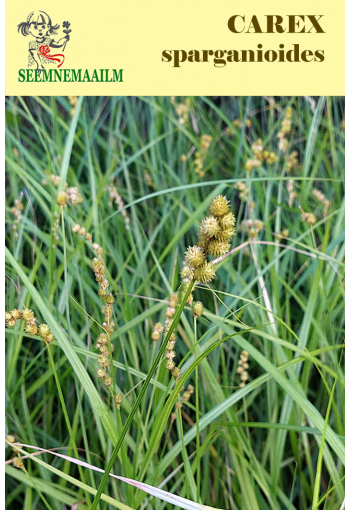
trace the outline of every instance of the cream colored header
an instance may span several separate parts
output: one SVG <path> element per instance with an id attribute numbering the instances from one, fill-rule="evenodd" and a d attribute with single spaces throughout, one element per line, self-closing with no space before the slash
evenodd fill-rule
<path id="1" fill-rule="evenodd" d="M 22 0 L 15 2 L 6 1 L 6 95 L 306 95 L 343 95 L 345 91 L 345 45 L 344 2 L 295 1 L 290 3 L 273 1 L 267 2 L 254 1 L 245 2 L 219 1 L 215 3 L 196 0 L 167 3 L 156 0 L 152 2 L 73 2 L 66 0 L 54 3 Z"/>

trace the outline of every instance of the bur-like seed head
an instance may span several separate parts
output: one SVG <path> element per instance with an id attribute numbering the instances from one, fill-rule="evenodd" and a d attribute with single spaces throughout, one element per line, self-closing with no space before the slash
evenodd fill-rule
<path id="1" fill-rule="evenodd" d="M 7 324 L 12 318 L 12 316 L 10 312 L 5 311 L 5 324 Z"/>
<path id="2" fill-rule="evenodd" d="M 222 229 L 216 237 L 216 240 L 227 243 L 230 242 L 235 232 L 234 228 L 225 228 L 227 229 Z"/>
<path id="3" fill-rule="evenodd" d="M 97 376 L 102 379 L 104 379 L 105 378 L 107 374 L 106 375 L 106 370 L 102 368 L 99 368 L 97 371 Z"/>
<path id="4" fill-rule="evenodd" d="M 168 370 L 173 371 L 175 368 L 175 363 L 171 360 L 173 359 L 167 359 L 165 365 Z"/>
<path id="5" fill-rule="evenodd" d="M 29 334 L 35 336 L 33 335 L 37 335 L 38 331 L 38 328 L 36 324 L 34 324 L 28 323 L 26 326 L 25 331 Z"/>
<path id="6" fill-rule="evenodd" d="M 117 393 L 115 396 L 115 401 L 118 408 L 119 409 L 123 399 L 123 395 L 121 393 Z"/>
<path id="7" fill-rule="evenodd" d="M 52 342 L 54 340 L 54 336 L 52 332 L 51 332 L 46 336 L 45 341 L 47 344 Z"/>
<path id="8" fill-rule="evenodd" d="M 105 289 L 101 288 L 99 288 L 98 293 L 99 296 L 103 298 L 106 298 L 107 297 L 107 293 Z"/>
<path id="9" fill-rule="evenodd" d="M 200 282 L 205 283 L 209 282 L 215 277 L 216 273 L 215 267 L 213 263 L 211 262 L 205 262 L 203 265 L 195 269 L 194 274 L 195 279 Z"/>
<path id="10" fill-rule="evenodd" d="M 106 386 L 110 387 L 112 385 L 113 381 L 112 377 L 108 376 L 107 375 L 104 379 L 104 381 L 103 381 Z"/>
<path id="11" fill-rule="evenodd" d="M 203 312 L 203 303 L 199 301 L 195 301 L 194 303 L 193 301 L 192 308 L 193 314 L 196 316 L 201 316 Z"/>
<path id="12" fill-rule="evenodd" d="M 34 321 L 32 320 L 36 317 L 35 316 L 32 310 L 28 309 L 29 308 L 24 308 L 24 310 L 22 312 L 22 318 L 27 322 Z"/>
<path id="13" fill-rule="evenodd" d="M 39 336 L 44 339 L 51 333 L 49 326 L 46 324 L 41 324 L 39 327 Z"/>
<path id="14" fill-rule="evenodd" d="M 208 246 L 208 253 L 213 256 L 218 257 L 227 253 L 230 249 L 230 245 L 229 243 L 217 240 L 211 240 Z"/>
<path id="15" fill-rule="evenodd" d="M 172 302 L 174 303 L 174 308 L 178 302 L 178 294 L 176 293 L 174 293 L 169 296 L 169 303 Z M 168 305 L 171 306 L 173 305 Z"/>
<path id="16" fill-rule="evenodd" d="M 229 213 L 221 217 L 219 221 L 220 221 L 220 225 L 222 228 L 223 229 L 231 229 L 235 227 L 235 222 L 236 222 L 234 214 L 231 212 L 229 212 Z"/>
<path id="17" fill-rule="evenodd" d="M 105 356 L 101 354 L 101 355 L 98 356 L 98 362 L 102 367 L 106 367 L 109 366 L 110 362 L 108 358 L 108 357 Z"/>
<path id="18" fill-rule="evenodd" d="M 205 235 L 205 236 L 212 237 L 216 235 L 220 230 L 220 226 L 219 222 L 217 218 L 211 215 L 207 217 L 203 220 L 202 220 L 200 229 L 201 233 Z"/>
<path id="19" fill-rule="evenodd" d="M 12 319 L 17 321 L 18 320 L 22 318 L 22 311 L 17 309 L 13 309 L 11 312 L 11 315 Z"/>
<path id="20" fill-rule="evenodd" d="M 228 199 L 224 196 L 220 195 L 218 195 L 211 203 L 209 208 L 212 215 L 216 217 L 220 217 L 225 215 L 229 213 L 229 203 Z"/>
<path id="21" fill-rule="evenodd" d="M 109 317 L 110 319 L 112 315 L 112 307 L 108 304 L 103 307 L 102 308 L 102 312 L 108 320 Z"/>
<path id="22" fill-rule="evenodd" d="M 11 443 L 15 443 L 15 437 L 12 435 L 7 435 L 6 440 L 7 438 L 7 441 Z"/>
<path id="23" fill-rule="evenodd" d="M 181 274 L 182 279 L 186 279 L 191 280 L 193 277 L 193 269 L 189 266 L 186 264 L 185 264 L 182 269 Z"/>
<path id="24" fill-rule="evenodd" d="M 176 381 L 177 381 L 181 374 L 181 370 L 177 367 L 176 367 L 172 370 L 172 374 L 175 380 Z"/>
<path id="25" fill-rule="evenodd" d="M 107 342 L 108 344 L 108 338 L 107 334 L 103 333 L 99 334 L 99 335 L 97 339 L 98 343 L 100 343 L 102 345 L 106 344 Z"/>
<path id="26" fill-rule="evenodd" d="M 160 333 L 162 332 L 164 328 L 162 324 L 162 323 L 159 322 L 155 324 L 154 329 L 155 330 L 159 332 Z"/>
<path id="27" fill-rule="evenodd" d="M 176 355 L 175 351 L 166 351 L 165 357 L 169 360 L 173 360 L 173 359 Z"/>
<path id="28" fill-rule="evenodd" d="M 152 333 L 151 337 L 153 341 L 158 341 L 160 339 L 160 335 L 159 331 L 155 330 Z"/>
<path id="29" fill-rule="evenodd" d="M 91 266 L 94 272 L 99 272 L 100 268 L 101 268 L 102 264 L 101 260 L 99 258 L 95 257 L 91 262 Z"/>
<path id="30" fill-rule="evenodd" d="M 64 191 L 58 192 L 56 200 L 58 205 L 62 206 L 66 206 L 67 204 L 67 193 Z"/>
<path id="31" fill-rule="evenodd" d="M 189 391 L 191 395 L 194 391 L 194 389 L 193 385 L 188 385 L 187 390 L 188 391 Z"/>
<path id="32" fill-rule="evenodd" d="M 175 342 L 173 341 L 169 341 L 166 346 L 166 350 L 169 351 L 173 350 L 174 346 L 175 346 Z"/>
<path id="33" fill-rule="evenodd" d="M 205 255 L 203 249 L 196 245 L 195 246 L 189 247 L 185 253 L 185 257 L 186 263 L 194 268 L 196 268 L 200 266 L 204 263 L 205 259 Z"/>
<path id="34" fill-rule="evenodd" d="M 15 320 L 11 318 L 7 323 L 7 326 L 10 327 L 15 327 L 16 325 L 16 320 Z"/>
<path id="35" fill-rule="evenodd" d="M 106 303 L 110 304 L 114 303 L 115 299 L 113 295 L 114 294 L 108 294 L 105 298 Z"/>
<path id="36" fill-rule="evenodd" d="M 17 468 L 24 468 L 23 462 L 22 461 L 20 457 L 16 456 L 13 460 L 13 466 Z"/>

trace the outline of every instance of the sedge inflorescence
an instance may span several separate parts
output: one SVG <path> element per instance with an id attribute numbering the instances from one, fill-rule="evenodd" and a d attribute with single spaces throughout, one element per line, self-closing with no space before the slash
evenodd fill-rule
<path id="1" fill-rule="evenodd" d="M 209 209 L 209 214 L 201 223 L 199 231 L 199 238 L 197 244 L 188 248 L 185 254 L 185 260 L 181 274 L 183 281 L 183 288 L 186 289 L 186 285 L 193 279 L 198 282 L 204 283 L 208 283 L 215 277 L 216 273 L 215 266 L 212 261 L 208 260 L 208 256 L 218 257 L 222 256 L 229 252 L 231 244 L 231 240 L 234 234 L 235 218 L 229 207 L 229 202 L 227 198 L 219 194 L 211 203 Z"/>
<path id="2" fill-rule="evenodd" d="M 49 326 L 44 323 L 37 326 L 36 321 L 37 320 L 33 311 L 27 308 L 22 309 L 24 310 L 17 309 L 13 309 L 11 312 L 5 311 L 5 326 L 10 327 L 15 327 L 18 320 L 23 320 L 25 323 L 25 331 L 32 336 L 39 335 L 45 342 L 47 346 L 50 343 L 54 340 L 54 336 Z"/>
<path id="3" fill-rule="evenodd" d="M 97 370 L 97 375 L 108 389 L 112 396 L 119 409 L 123 399 L 123 397 L 121 393 L 114 394 L 111 387 L 113 383 L 113 379 L 109 373 L 109 369 L 111 361 L 111 354 L 114 350 L 114 346 L 111 342 L 110 336 L 113 333 L 115 324 L 111 319 L 113 311 L 112 304 L 114 303 L 115 299 L 114 295 L 108 290 L 110 284 L 106 276 L 106 268 L 104 259 L 102 257 L 102 249 L 98 246 L 98 256 L 92 260 L 91 265 L 95 275 L 95 278 L 99 285 L 98 295 L 102 298 L 105 304 L 102 308 L 102 312 L 105 316 L 105 320 L 102 325 L 104 329 L 104 332 L 99 334 L 95 347 L 100 353 L 97 359 L 99 367 Z"/>
<path id="4" fill-rule="evenodd" d="M 240 382 L 239 387 L 244 387 L 249 377 L 248 371 L 249 367 L 248 361 L 249 357 L 249 353 L 247 351 L 243 350 L 241 353 L 240 358 L 238 363 L 237 374 L 240 378 Z"/>
<path id="5" fill-rule="evenodd" d="M 245 164 L 245 169 L 249 172 L 254 168 L 259 168 L 264 160 L 268 164 L 276 163 L 278 159 L 276 154 L 267 150 L 263 150 L 263 143 L 261 139 L 259 139 L 251 144 L 251 148 L 254 155 L 254 159 L 248 159 Z"/>
<path id="6" fill-rule="evenodd" d="M 15 205 L 11 208 L 11 212 L 14 216 L 13 229 L 15 237 L 16 239 L 18 236 L 18 231 L 17 233 L 19 223 L 21 219 L 24 206 L 22 202 L 23 197 L 23 193 L 21 191 L 19 198 L 15 200 Z"/>

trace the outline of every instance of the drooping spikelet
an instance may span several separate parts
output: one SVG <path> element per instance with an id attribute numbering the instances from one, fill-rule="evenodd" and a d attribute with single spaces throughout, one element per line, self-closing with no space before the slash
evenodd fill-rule
<path id="1" fill-rule="evenodd" d="M 221 195 L 219 195 L 215 198 L 214 198 L 210 205 L 210 212 L 211 212 L 213 216 L 218 217 L 224 216 L 230 212 L 229 207 L 229 202 L 227 198 Z"/>

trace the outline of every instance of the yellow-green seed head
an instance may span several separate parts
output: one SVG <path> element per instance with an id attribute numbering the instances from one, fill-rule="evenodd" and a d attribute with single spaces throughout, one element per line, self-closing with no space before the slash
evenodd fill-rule
<path id="1" fill-rule="evenodd" d="M 191 280 L 193 277 L 193 269 L 189 266 L 185 264 L 182 269 L 181 274 L 182 279 L 186 279 Z"/>
<path id="2" fill-rule="evenodd" d="M 165 365 L 165 366 L 168 370 L 173 371 L 175 368 L 175 363 L 171 360 L 173 359 L 167 359 Z"/>
<path id="3" fill-rule="evenodd" d="M 194 268 L 196 268 L 200 266 L 204 263 L 205 259 L 205 255 L 203 249 L 196 245 L 195 246 L 189 247 L 185 253 L 185 257 L 186 263 Z"/>
<path id="4" fill-rule="evenodd" d="M 105 289 L 101 288 L 99 288 L 98 293 L 99 296 L 103 298 L 106 298 L 107 297 L 107 293 Z"/>
<path id="5" fill-rule="evenodd" d="M 13 466 L 17 468 L 24 468 L 23 462 L 22 462 L 21 458 L 16 456 L 13 460 Z"/>
<path id="6" fill-rule="evenodd" d="M 161 333 L 162 332 L 164 328 L 162 324 L 162 323 L 159 322 L 155 324 L 154 329 L 155 330 Z"/>
<path id="7" fill-rule="evenodd" d="M 209 240 L 208 236 L 200 232 L 200 236 L 198 241 L 197 244 L 200 248 L 201 247 L 204 252 L 207 252 L 207 249 Z"/>
<path id="8" fill-rule="evenodd" d="M 200 229 L 201 233 L 205 236 L 211 237 L 216 235 L 220 230 L 220 226 L 219 222 L 217 218 L 211 215 L 207 217 L 203 220 L 202 220 Z"/>
<path id="9" fill-rule="evenodd" d="M 171 301 L 175 304 L 174 307 L 175 307 L 178 302 L 178 294 L 176 293 L 174 293 L 169 296 L 169 302 Z M 170 306 L 172 306 L 171 304 Z"/>
<path id="10" fill-rule="evenodd" d="M 99 368 L 97 371 L 97 376 L 102 379 L 104 379 L 106 376 L 106 370 L 102 368 Z"/>
<path id="11" fill-rule="evenodd" d="M 235 232 L 234 228 L 225 228 L 227 229 L 222 229 L 221 232 L 218 233 L 216 237 L 216 240 L 223 242 L 230 242 Z"/>
<path id="12" fill-rule="evenodd" d="M 211 262 L 205 262 L 203 265 L 195 269 L 194 274 L 195 279 L 200 282 L 205 283 L 209 282 L 215 277 L 216 273 L 215 267 L 213 263 Z"/>
<path id="13" fill-rule="evenodd" d="M 52 342 L 54 340 L 54 336 L 52 332 L 51 332 L 45 337 L 45 341 L 47 344 Z"/>
<path id="14" fill-rule="evenodd" d="M 169 351 L 173 350 L 174 346 L 175 346 L 175 342 L 171 341 L 169 341 L 166 346 L 166 350 Z"/>
<path id="15" fill-rule="evenodd" d="M 103 355 L 108 356 L 108 352 L 109 353 L 107 345 L 102 345 L 100 343 L 98 348 Z"/>
<path id="16" fill-rule="evenodd" d="M 194 388 L 193 385 L 188 385 L 187 391 L 188 391 L 192 394 L 194 392 Z"/>
<path id="17" fill-rule="evenodd" d="M 181 370 L 177 367 L 176 367 L 172 370 L 172 374 L 176 382 L 178 378 L 179 378 L 181 374 Z"/>
<path id="18" fill-rule="evenodd" d="M 102 333 L 98 336 L 97 340 L 99 344 L 100 343 L 102 345 L 106 344 L 107 342 L 108 344 L 108 338 L 107 334 L 103 333 Z"/>
<path id="19" fill-rule="evenodd" d="M 35 336 L 33 335 L 37 335 L 38 331 L 38 328 L 36 324 L 34 324 L 28 323 L 26 326 L 25 331 L 29 334 Z"/>
<path id="20" fill-rule="evenodd" d="M 12 319 L 17 321 L 18 320 L 22 318 L 22 311 L 17 309 L 13 309 L 11 312 L 11 315 Z"/>
<path id="21" fill-rule="evenodd" d="M 91 262 L 91 266 L 94 272 L 98 272 L 102 265 L 102 264 L 101 260 L 95 257 Z"/>
<path id="22" fill-rule="evenodd" d="M 15 320 L 11 318 L 7 323 L 7 326 L 10 327 L 15 327 L 16 325 L 16 320 Z"/>
<path id="23" fill-rule="evenodd" d="M 98 362 L 102 367 L 106 367 L 109 366 L 110 362 L 108 358 L 108 357 L 105 356 L 101 354 L 101 355 L 98 356 Z"/>
<path id="24" fill-rule="evenodd" d="M 104 379 L 104 381 L 103 381 L 106 386 L 110 387 L 112 385 L 113 381 L 112 377 L 108 376 L 107 375 Z"/>
<path id="25" fill-rule="evenodd" d="M 113 295 L 114 294 L 108 294 L 105 299 L 106 303 L 110 304 L 114 303 L 115 299 Z"/>
<path id="26" fill-rule="evenodd" d="M 220 217 L 225 215 L 229 213 L 229 202 L 227 198 L 221 195 L 219 195 L 215 198 L 214 198 L 210 205 L 209 209 L 212 215 L 216 217 Z"/>
<path id="27" fill-rule="evenodd" d="M 197 302 L 193 302 L 192 307 L 193 314 L 196 316 L 201 316 L 203 312 L 203 303 L 199 301 L 195 301 Z"/>
<path id="28" fill-rule="evenodd" d="M 151 337 L 153 341 L 158 341 L 160 338 L 160 332 L 158 330 L 154 330 L 152 333 Z"/>
<path id="29" fill-rule="evenodd" d="M 220 221 L 220 226 L 224 229 L 230 229 L 235 227 L 235 217 L 233 213 L 231 212 L 229 212 L 229 213 L 221 217 L 219 221 Z"/>
<path id="30" fill-rule="evenodd" d="M 23 319 L 27 322 L 34 321 L 32 320 L 36 317 L 35 316 L 32 310 L 25 308 L 24 309 L 22 312 L 22 315 Z"/>
<path id="31" fill-rule="evenodd" d="M 230 244 L 226 242 L 224 242 L 217 240 L 212 240 L 209 244 L 208 249 L 208 253 L 213 256 L 218 257 L 227 253 L 230 249 Z"/>
<path id="32" fill-rule="evenodd" d="M 258 232 L 262 230 L 264 225 L 262 221 L 260 220 L 255 220 L 254 222 L 254 226 Z"/>
<path id="33" fill-rule="evenodd" d="M 15 437 L 12 435 L 7 435 L 6 440 L 7 438 L 7 441 L 11 443 L 15 443 Z"/>
<path id="34" fill-rule="evenodd" d="M 67 193 L 64 191 L 58 192 L 56 200 L 58 205 L 62 206 L 66 206 L 67 204 Z"/>
<path id="35" fill-rule="evenodd" d="M 117 393 L 115 396 L 115 401 L 118 408 L 119 409 L 123 399 L 123 395 L 121 393 Z"/>
<path id="36" fill-rule="evenodd" d="M 112 315 L 112 307 L 109 305 L 104 305 L 106 306 L 102 307 L 102 312 L 108 320 L 109 317 L 110 319 Z"/>
<path id="37" fill-rule="evenodd" d="M 5 324 L 7 324 L 12 318 L 12 316 L 10 312 L 5 311 Z"/>
<path id="38" fill-rule="evenodd" d="M 49 326 L 46 324 L 41 324 L 39 327 L 39 336 L 44 339 L 51 333 Z"/>

